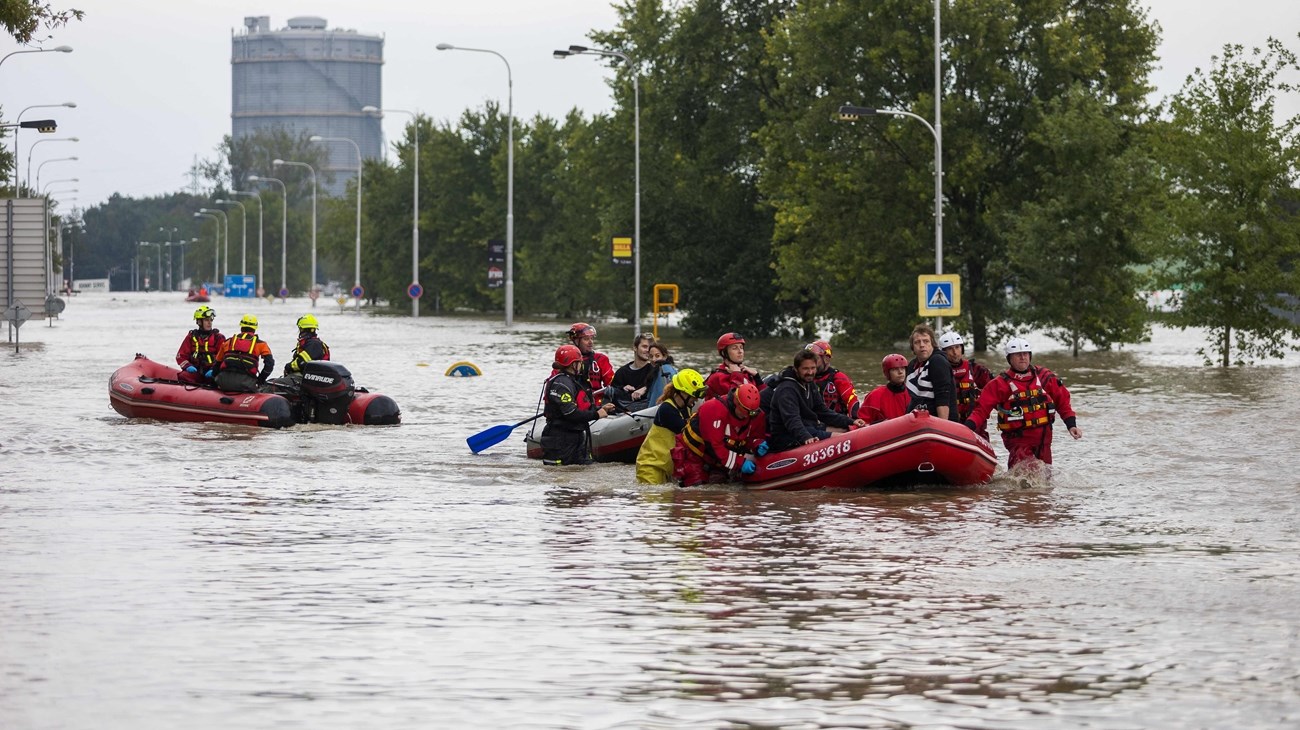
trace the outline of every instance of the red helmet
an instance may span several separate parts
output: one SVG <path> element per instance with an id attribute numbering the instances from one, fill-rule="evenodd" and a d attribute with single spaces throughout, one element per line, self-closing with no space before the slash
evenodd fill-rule
<path id="1" fill-rule="evenodd" d="M 581 337 L 590 336 L 594 338 L 596 335 L 596 331 L 594 327 L 584 322 L 579 322 L 572 325 L 566 334 L 571 341 L 575 341 Z"/>
<path id="2" fill-rule="evenodd" d="M 574 345 L 571 344 L 562 345 L 556 350 L 554 358 L 553 367 L 560 369 L 565 368 L 582 359 L 582 352 Z"/>
<path id="3" fill-rule="evenodd" d="M 745 383 L 734 389 L 734 401 L 743 408 L 753 413 L 760 409 L 760 396 L 758 388 L 751 383 Z"/>
<path id="4" fill-rule="evenodd" d="M 745 344 L 746 340 L 739 334 L 732 331 L 721 336 L 717 341 L 717 349 L 720 354 L 725 354 L 726 348 L 733 344 Z"/>
<path id="5" fill-rule="evenodd" d="M 824 355 L 828 358 L 832 358 L 832 352 L 830 343 L 825 340 L 818 340 L 808 345 L 804 348 L 816 354 Z"/>
<path id="6" fill-rule="evenodd" d="M 883 359 L 881 364 L 883 373 L 887 378 L 891 369 L 899 367 L 906 368 L 908 364 L 907 358 L 899 354 L 890 354 Z"/>

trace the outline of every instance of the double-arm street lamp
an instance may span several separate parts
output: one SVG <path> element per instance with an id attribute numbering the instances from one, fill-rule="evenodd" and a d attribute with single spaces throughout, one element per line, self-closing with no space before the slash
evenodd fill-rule
<path id="1" fill-rule="evenodd" d="M 258 201 L 258 211 L 259 215 L 258 230 L 259 237 L 258 244 L 258 251 L 259 273 L 257 282 L 257 286 L 259 291 L 258 295 L 260 298 L 265 285 L 261 278 L 263 254 L 263 202 L 258 192 L 254 191 L 245 191 L 231 190 L 231 194 L 237 196 L 244 196 L 256 198 Z"/>
<path id="2" fill-rule="evenodd" d="M 282 212 L 282 242 L 281 285 L 278 293 L 282 297 L 287 297 L 287 209 L 288 205 L 287 194 L 287 189 L 283 181 L 275 178 L 253 175 L 248 175 L 247 180 L 251 182 L 267 182 L 279 185 L 282 192 L 283 201 Z M 259 269 L 259 282 L 262 273 Z"/>
<path id="3" fill-rule="evenodd" d="M 216 209 L 201 208 L 200 213 L 212 214 L 219 217 L 222 223 L 223 239 L 224 243 L 221 252 L 221 257 L 224 261 L 224 266 L 220 273 L 224 275 L 229 275 L 229 235 L 228 216 L 224 210 Z M 224 276 L 219 278 L 219 283 L 222 287 L 224 293 L 225 289 Z"/>
<path id="4" fill-rule="evenodd" d="M 241 223 L 242 227 L 241 242 L 242 247 L 240 275 L 245 275 L 247 272 L 246 266 L 247 246 L 247 218 L 246 209 L 244 205 L 241 201 L 225 199 L 214 200 L 215 204 L 226 205 L 238 205 L 241 211 Z"/>
<path id="5" fill-rule="evenodd" d="M 15 117 L 15 121 L 20 124 L 14 128 L 14 171 L 13 184 L 15 196 L 18 194 L 18 189 L 19 169 L 18 162 L 19 156 L 18 133 L 21 128 L 21 124 L 22 117 L 25 112 L 32 109 L 47 108 L 76 108 L 77 104 L 74 102 L 67 102 L 60 104 L 50 104 L 34 105 L 26 107 Z"/>
<path id="6" fill-rule="evenodd" d="M 419 113 L 400 109 L 385 109 L 381 110 L 373 106 L 365 106 L 361 111 L 372 114 L 385 113 L 399 113 L 411 116 L 414 146 L 413 151 L 413 204 L 412 227 L 412 287 L 419 284 L 419 127 Z M 419 317 L 419 296 L 412 296 L 412 317 Z M 507 296 L 510 297 L 512 291 L 508 283 Z M 443 44 L 437 46 L 441 49 Z"/>
<path id="7" fill-rule="evenodd" d="M 316 306 L 317 278 L 317 181 L 314 168 L 308 163 L 276 159 L 272 161 L 274 167 L 287 166 L 299 166 L 307 168 L 310 174 L 312 182 L 311 244 L 311 273 L 309 285 L 309 295 L 313 308 Z"/>
<path id="8" fill-rule="evenodd" d="M 497 56 L 506 65 L 508 85 L 508 160 L 507 183 L 507 223 L 505 289 L 505 322 L 507 326 L 512 325 L 514 313 L 513 308 L 514 290 L 513 273 L 514 229 L 513 200 L 513 148 L 513 86 L 512 71 L 508 60 L 498 52 L 488 49 L 461 47 L 446 43 L 440 43 L 435 47 L 439 50 L 456 50 L 485 53 Z"/>
<path id="9" fill-rule="evenodd" d="M 324 137 L 318 135 L 309 137 L 309 141 L 316 143 L 335 142 L 347 142 L 353 147 L 357 155 L 357 174 L 356 181 L 357 193 L 356 216 L 355 263 L 354 293 L 356 297 L 356 312 L 360 314 L 362 288 L 361 283 L 361 233 L 362 189 L 362 176 L 363 160 L 358 144 L 349 138 L 331 137 Z"/>
<path id="10" fill-rule="evenodd" d="M 216 234 L 214 238 L 214 274 L 213 279 L 214 283 L 220 283 L 220 276 L 221 226 L 220 221 L 217 216 L 211 213 L 203 212 L 198 212 L 194 213 L 194 218 L 211 218 L 215 224 Z"/>
<path id="11" fill-rule="evenodd" d="M 639 72 L 633 65 L 629 56 L 621 52 L 602 49 L 589 48 L 581 45 L 570 45 L 567 50 L 557 50 L 553 52 L 553 57 L 559 60 L 575 55 L 592 55 L 617 58 L 622 60 L 631 73 L 634 93 L 634 146 L 635 150 L 634 171 L 634 238 L 633 242 L 634 272 L 634 324 L 639 325 L 641 308 L 640 269 L 641 237 L 640 232 L 640 152 L 639 117 Z"/>

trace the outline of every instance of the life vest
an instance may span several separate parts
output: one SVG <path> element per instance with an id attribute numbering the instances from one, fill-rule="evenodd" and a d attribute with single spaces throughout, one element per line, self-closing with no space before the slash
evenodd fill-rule
<path id="1" fill-rule="evenodd" d="M 1010 377 L 1004 372 L 999 376 L 1007 381 L 1011 393 L 997 406 L 998 416 L 998 429 L 1002 431 L 1010 431 L 1042 427 L 1054 422 L 1054 403 L 1044 387 L 1038 369 L 1034 368 L 1034 381 L 1028 382 L 1018 381 Z"/>
<path id="2" fill-rule="evenodd" d="M 294 372 L 300 372 L 303 364 L 307 362 L 313 361 L 313 357 L 306 351 L 305 346 L 312 341 L 319 343 L 322 351 L 321 357 L 314 359 L 326 361 L 330 360 L 330 352 L 327 344 L 317 336 L 299 338 L 290 360 L 289 369 Z"/>
<path id="3" fill-rule="evenodd" d="M 980 394 L 981 390 L 974 380 L 972 370 L 973 370 L 971 360 L 963 359 L 960 365 L 953 367 L 953 376 L 956 389 L 956 397 L 959 419 L 964 421 L 971 413 Z"/>
<path id="4" fill-rule="evenodd" d="M 552 384 L 561 377 L 566 378 L 575 392 L 571 395 L 577 411 L 587 411 L 595 408 L 591 391 L 587 388 L 584 381 L 565 372 L 561 371 L 552 377 L 544 386 L 543 392 L 548 394 L 544 399 L 543 415 L 549 424 L 553 423 L 565 430 L 584 430 L 588 427 L 585 423 L 576 428 L 565 428 L 572 425 L 565 422 L 561 404 L 554 401 L 549 394 Z M 566 398 L 570 395 L 566 392 L 561 398 Z"/>
<path id="5" fill-rule="evenodd" d="M 201 370 L 209 367 L 214 363 L 219 346 L 217 342 L 217 332 L 213 330 L 204 331 L 195 329 L 191 331 L 190 335 L 192 347 L 189 358 L 191 362 L 199 366 Z"/>
<path id="6" fill-rule="evenodd" d="M 228 339 L 229 348 L 222 362 L 222 370 L 242 371 L 256 377 L 258 373 L 259 356 L 253 353 L 259 339 L 255 333 L 247 332 L 242 332 Z"/>
<path id="7" fill-rule="evenodd" d="M 691 416 L 681 434 L 685 447 L 710 465 L 719 466 L 723 464 L 722 456 L 714 453 L 710 446 L 700 433 L 700 413 L 698 411 Z M 723 442 L 729 451 L 737 453 L 745 453 L 749 422 L 745 421 L 744 430 L 734 434 L 730 433 L 724 435 Z M 731 414 L 733 406 L 730 398 L 723 397 L 722 401 L 726 404 L 728 416 L 724 428 L 730 432 L 733 425 L 739 428 L 742 424 L 737 422 Z"/>

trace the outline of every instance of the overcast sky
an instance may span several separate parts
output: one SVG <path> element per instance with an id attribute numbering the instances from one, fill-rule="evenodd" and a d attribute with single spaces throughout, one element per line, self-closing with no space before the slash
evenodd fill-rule
<path id="1" fill-rule="evenodd" d="M 418 110 L 438 120 L 455 119 L 466 108 L 506 98 L 505 64 L 487 54 L 436 51 L 438 42 L 496 50 L 510 60 L 514 79 L 514 111 L 522 119 L 539 113 L 557 119 L 574 106 L 588 113 L 610 109 L 609 70 L 595 58 L 552 59 L 551 50 L 586 41 L 589 30 L 613 28 L 617 16 L 607 0 L 347 0 L 283 0 L 235 6 L 216 0 L 55 0 L 54 6 L 85 9 L 86 18 L 54 33 L 44 46 L 70 45 L 74 53 L 23 54 L 10 57 L 0 68 L 0 100 L 7 120 L 29 105 L 77 102 L 77 109 L 32 109 L 23 119 L 57 118 L 60 131 L 47 137 L 28 130 L 20 136 L 19 164 L 24 177 L 32 141 L 76 136 L 80 142 L 43 142 L 32 153 L 33 168 L 45 161 L 76 155 L 80 161 L 52 162 L 40 170 L 42 187 L 58 179 L 79 178 L 79 182 L 48 186 L 54 191 L 76 188 L 79 192 L 52 195 L 74 207 L 92 207 L 115 193 L 136 197 L 166 194 L 189 186 L 188 171 L 196 158 L 214 158 L 216 145 L 231 129 L 231 33 L 242 28 L 244 16 L 270 15 L 272 29 L 283 28 L 290 16 L 324 16 L 331 27 L 384 36 L 383 106 Z M 1289 47 L 1300 52 L 1300 3 L 1295 0 L 1146 0 L 1162 29 L 1161 67 L 1153 79 L 1163 95 L 1176 90 L 1196 66 L 1205 66 L 1225 42 L 1260 46 L 1270 33 L 1281 34 Z M 407 118 L 393 113 L 385 117 L 385 137 L 398 140 Z M 1283 99 L 1286 114 L 1300 114 L 1300 92 Z M 0 43 L 0 55 L 20 48 L 7 36 Z"/>

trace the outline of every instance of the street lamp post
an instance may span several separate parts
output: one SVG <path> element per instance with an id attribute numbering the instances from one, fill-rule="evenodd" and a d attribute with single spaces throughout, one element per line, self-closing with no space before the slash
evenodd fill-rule
<path id="1" fill-rule="evenodd" d="M 65 161 L 78 161 L 80 157 L 74 156 L 69 156 L 71 157 L 56 158 L 43 161 L 37 168 L 36 187 L 40 189 L 40 177 L 41 171 L 46 164 Z"/>
<path id="2" fill-rule="evenodd" d="M 216 215 L 206 212 L 197 212 L 193 214 L 195 218 L 210 218 L 214 220 L 216 232 L 214 243 L 214 283 L 220 283 L 220 261 L 221 227 L 220 222 Z"/>
<path id="3" fill-rule="evenodd" d="M 348 138 L 324 137 L 316 135 L 309 138 L 309 141 L 317 143 L 332 142 L 349 142 L 357 153 L 357 181 L 356 229 L 355 248 L 355 266 L 354 289 L 356 293 L 361 294 L 361 219 L 362 203 L 362 173 L 363 159 L 359 147 L 356 142 Z M 356 311 L 360 314 L 361 296 L 357 296 Z"/>
<path id="4" fill-rule="evenodd" d="M 167 237 L 166 245 L 168 249 L 168 266 L 167 285 L 169 291 L 174 291 L 173 280 L 174 280 L 172 268 L 171 254 L 172 238 L 178 230 L 174 227 L 169 229 L 165 227 L 159 227 L 159 232 L 166 233 Z"/>
<path id="5" fill-rule="evenodd" d="M 640 231 L 641 216 L 640 211 L 640 146 L 639 123 L 639 72 L 635 69 L 628 55 L 618 51 L 590 48 L 578 45 L 570 45 L 567 50 L 557 50 L 553 52 L 553 57 L 561 60 L 573 55 L 593 55 L 620 58 L 631 71 L 634 93 L 634 196 L 634 242 L 633 246 L 634 268 L 634 324 L 639 325 L 641 308 L 640 269 L 641 238 Z"/>
<path id="6" fill-rule="evenodd" d="M 158 247 L 157 262 L 157 267 L 158 279 L 157 283 L 158 291 L 162 291 L 162 248 L 163 244 L 159 242 L 138 242 L 141 247 L 150 245 Z"/>
<path id="7" fill-rule="evenodd" d="M 287 295 L 287 209 L 288 205 L 287 194 L 287 188 L 282 180 L 275 178 L 253 175 L 249 175 L 246 179 L 252 182 L 268 182 L 276 184 L 281 188 L 283 201 L 282 212 L 282 245 L 281 282 L 280 293 L 282 297 Z"/>
<path id="8" fill-rule="evenodd" d="M 215 200 L 216 204 L 228 205 L 231 204 L 238 205 L 241 210 L 241 223 L 242 227 L 241 242 L 242 247 L 240 275 L 246 275 L 247 237 L 247 220 L 246 209 L 244 205 L 241 201 L 225 199 Z"/>
<path id="9" fill-rule="evenodd" d="M 507 226 L 506 257 L 505 298 L 505 324 L 509 326 L 513 325 L 513 296 L 514 292 L 513 271 L 514 232 L 513 197 L 514 178 L 513 169 L 513 86 L 512 71 L 508 60 L 498 52 L 488 49 L 461 47 L 446 43 L 440 43 L 435 47 L 439 50 L 456 50 L 485 53 L 497 56 L 506 65 L 508 84 L 508 165 L 507 188 Z"/>
<path id="10" fill-rule="evenodd" d="M 413 143 L 413 204 L 412 227 L 412 285 L 419 284 L 419 117 L 418 113 L 400 109 L 379 109 L 373 106 L 365 106 L 361 111 L 370 113 L 387 112 L 406 114 L 412 116 Z M 415 295 L 412 299 L 412 317 L 419 317 L 419 297 Z M 507 283 L 507 309 L 509 313 L 512 296 L 512 283 Z M 512 211 L 508 210 L 508 228 L 512 229 Z M 512 240 L 508 240 L 508 248 L 512 248 Z M 510 324 L 510 316 L 508 312 L 506 324 Z M 511 181 L 507 184 L 512 188 L 512 175 L 510 175 Z M 512 233 L 508 231 L 508 239 L 512 239 Z M 508 195 L 513 198 L 512 191 Z M 511 156 L 511 170 L 513 165 Z M 510 282 L 509 275 L 506 282 Z"/>
<path id="11" fill-rule="evenodd" d="M 14 171 L 13 184 L 15 197 L 19 192 L 18 184 L 19 174 L 19 170 L 18 161 L 19 157 L 18 134 L 22 125 L 14 127 Z M 61 104 L 51 104 L 35 105 L 29 106 L 20 111 L 15 118 L 15 122 L 21 123 L 22 116 L 27 111 L 31 109 L 44 108 L 76 108 L 77 104 L 74 102 L 66 102 Z"/>
<path id="12" fill-rule="evenodd" d="M 258 226 L 259 241 L 258 242 L 258 264 L 259 262 L 257 285 L 260 297 L 265 285 L 262 279 L 263 263 L 263 242 L 264 224 L 263 211 L 264 205 L 259 193 L 255 191 L 244 191 L 232 190 L 230 194 L 238 196 L 241 195 L 256 198 L 258 202 L 259 221 Z"/>
<path id="13" fill-rule="evenodd" d="M 29 153 L 27 159 L 27 178 L 25 183 L 30 191 L 31 189 L 31 167 L 32 153 L 37 145 L 47 142 L 59 142 L 64 141 L 75 142 L 79 142 L 79 137 L 68 137 L 64 138 L 43 139 L 35 141 L 29 148 Z"/>
<path id="14" fill-rule="evenodd" d="M 201 208 L 199 212 L 217 215 L 221 219 L 223 234 L 222 258 L 224 262 L 224 266 L 221 271 L 220 283 L 224 294 L 225 290 L 225 286 L 224 277 L 229 275 L 229 234 L 228 217 L 225 211 L 220 209 L 215 209 Z"/>
<path id="15" fill-rule="evenodd" d="M 276 159 L 271 163 L 275 166 L 299 166 L 306 167 L 310 173 L 312 182 L 311 245 L 311 273 L 309 285 L 309 295 L 313 308 L 316 306 L 317 294 L 317 248 L 316 244 L 317 238 L 317 181 L 315 172 L 313 167 L 307 163 Z"/>

